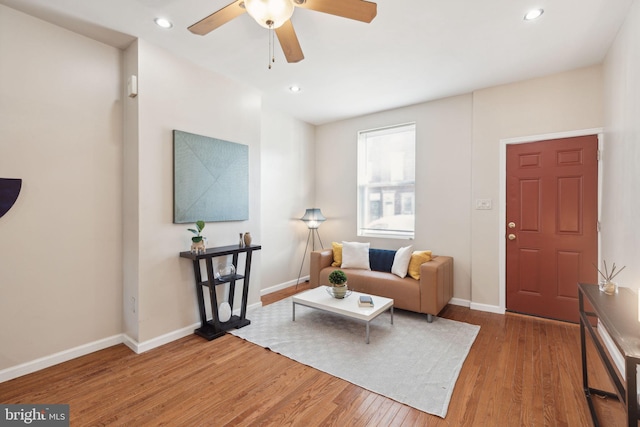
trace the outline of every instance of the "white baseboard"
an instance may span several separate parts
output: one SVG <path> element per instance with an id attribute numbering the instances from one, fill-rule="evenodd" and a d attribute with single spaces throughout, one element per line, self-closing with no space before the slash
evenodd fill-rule
<path id="1" fill-rule="evenodd" d="M 483 304 L 471 302 L 470 304 L 470 308 L 474 310 L 475 310 L 505 315 L 505 311 L 504 309 L 494 305 Z"/>
<path id="2" fill-rule="evenodd" d="M 297 285 L 296 280 L 291 280 L 287 282 L 286 282 L 276 285 L 263 289 L 261 289 L 260 294 L 262 296 L 267 295 L 274 292 L 291 287 Z M 297 283 L 304 283 L 304 282 L 309 280 L 309 275 L 300 277 L 300 281 Z"/>
<path id="3" fill-rule="evenodd" d="M 625 361 L 624 357 L 618 349 L 606 329 L 599 320 L 596 329 L 602 340 L 612 359 L 618 370 L 621 374 L 623 378 L 623 382 L 626 377 L 626 373 Z M 640 403 L 640 370 L 636 374 L 637 392 L 638 400 Z"/>
<path id="4" fill-rule="evenodd" d="M 449 302 L 449 304 L 465 307 L 470 307 L 470 303 L 471 304 L 469 300 L 457 298 L 453 297 Z"/>
<path id="5" fill-rule="evenodd" d="M 247 311 L 252 310 L 252 309 L 262 307 L 262 302 L 258 302 L 247 306 Z M 240 311 L 238 310 L 237 314 L 235 309 L 233 314 L 240 315 Z"/>
<path id="6" fill-rule="evenodd" d="M 125 334 L 122 342 L 132 350 L 138 354 L 145 352 L 171 342 L 193 334 L 194 329 L 200 327 L 200 323 L 196 323 L 162 335 L 140 343 L 134 340 Z"/>
<path id="7" fill-rule="evenodd" d="M 17 365 L 6 369 L 0 370 L 0 383 L 25 375 L 80 357 L 109 347 L 123 343 L 123 335 L 119 334 L 73 348 Z"/>
<path id="8" fill-rule="evenodd" d="M 609 353 L 614 362 L 614 363 L 622 375 L 625 378 L 625 362 L 624 358 L 614 343 L 608 332 L 601 323 L 599 319 L 596 329 Z"/>

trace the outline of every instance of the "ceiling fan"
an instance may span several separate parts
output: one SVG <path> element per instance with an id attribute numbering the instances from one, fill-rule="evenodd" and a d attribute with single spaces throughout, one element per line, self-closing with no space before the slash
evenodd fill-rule
<path id="1" fill-rule="evenodd" d="M 256 20 L 261 26 L 274 30 L 285 55 L 287 62 L 292 63 L 301 61 L 304 57 L 297 36 L 290 19 L 295 7 L 307 9 L 368 23 L 374 19 L 377 13 L 377 4 L 364 0 L 237 0 L 199 21 L 187 28 L 194 34 L 205 35 L 217 28 L 246 12 Z"/>

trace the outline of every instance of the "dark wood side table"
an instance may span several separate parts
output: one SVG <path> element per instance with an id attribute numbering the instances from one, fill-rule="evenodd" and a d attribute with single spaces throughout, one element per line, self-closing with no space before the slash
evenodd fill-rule
<path id="1" fill-rule="evenodd" d="M 628 427 L 638 427 L 637 365 L 640 363 L 640 324 L 638 316 L 638 295 L 628 288 L 619 288 L 618 293 L 613 295 L 608 295 L 600 292 L 597 285 L 580 283 L 579 289 L 580 333 L 584 392 L 590 409 L 592 419 L 596 427 L 600 426 L 592 400 L 593 394 L 615 398 L 626 405 Z M 615 393 L 605 391 L 589 387 L 588 380 L 585 331 L 589 332 L 599 355 L 615 388 Z M 598 318 L 624 358 L 625 366 L 625 378 L 621 378 L 611 361 L 603 345 L 596 335 L 597 333 L 589 320 Z M 593 306 L 593 311 L 585 311 L 584 298 Z"/>
<path id="2" fill-rule="evenodd" d="M 212 340 L 224 335 L 227 330 L 244 327 L 250 324 L 250 320 L 246 319 L 246 314 L 251 266 L 252 252 L 261 249 L 261 245 L 250 245 L 246 246 L 233 245 L 220 247 L 208 248 L 205 253 L 195 254 L 188 251 L 180 253 L 180 257 L 191 259 L 193 263 L 194 275 L 199 311 L 201 322 L 201 327 L 196 329 L 194 333 L 207 339 Z M 220 322 L 218 315 L 218 302 L 215 287 L 229 283 L 229 302 L 232 312 L 237 280 L 243 280 L 241 307 L 240 316 L 234 315 L 226 322 Z M 213 258 L 232 255 L 232 261 L 237 273 L 239 253 L 246 253 L 244 275 L 236 274 L 222 277 L 218 279 L 214 277 Z M 208 287 L 212 312 L 212 320 L 208 321 L 206 311 L 203 287 Z M 200 260 L 205 260 L 207 280 L 202 279 Z"/>

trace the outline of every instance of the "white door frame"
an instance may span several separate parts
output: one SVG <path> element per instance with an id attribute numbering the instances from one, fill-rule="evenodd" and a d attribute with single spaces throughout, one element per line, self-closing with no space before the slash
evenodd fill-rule
<path id="1" fill-rule="evenodd" d="M 499 167 L 500 174 L 499 181 L 499 223 L 498 227 L 499 253 L 499 309 L 503 314 L 506 310 L 506 246 L 505 235 L 506 213 L 506 153 L 507 145 L 534 142 L 547 140 L 592 135 L 598 135 L 598 149 L 601 154 L 603 150 L 603 128 L 594 128 L 574 131 L 560 132 L 547 134 L 503 139 L 500 140 Z M 598 206 L 597 219 L 599 225 L 601 218 L 602 182 L 602 162 L 599 158 L 598 165 Z M 600 230 L 598 230 L 598 261 L 600 264 L 601 242 Z"/>

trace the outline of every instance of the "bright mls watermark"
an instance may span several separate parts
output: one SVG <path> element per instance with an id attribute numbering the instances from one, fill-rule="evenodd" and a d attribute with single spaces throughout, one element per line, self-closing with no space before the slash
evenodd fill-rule
<path id="1" fill-rule="evenodd" d="M 0 426 L 27 426 L 50 427 L 69 427 L 69 404 L 0 404 Z"/>

